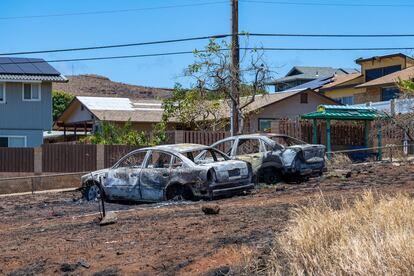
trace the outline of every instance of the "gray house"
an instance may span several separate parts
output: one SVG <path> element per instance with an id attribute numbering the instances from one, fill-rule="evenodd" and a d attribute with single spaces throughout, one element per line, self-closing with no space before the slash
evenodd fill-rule
<path id="1" fill-rule="evenodd" d="M 42 59 L 1 57 L 0 60 L 0 147 L 39 147 L 43 142 L 43 131 L 52 129 L 52 82 L 65 82 L 68 80 L 46 62 Z"/>

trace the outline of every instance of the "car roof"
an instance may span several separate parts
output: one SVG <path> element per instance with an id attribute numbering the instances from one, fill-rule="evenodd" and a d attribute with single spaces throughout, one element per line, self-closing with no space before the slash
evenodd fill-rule
<path id="1" fill-rule="evenodd" d="M 251 138 L 266 137 L 270 138 L 271 137 L 290 137 L 284 134 L 266 133 L 255 133 L 253 134 L 245 134 L 233 136 L 228 138 L 247 138 Z"/>
<path id="2" fill-rule="evenodd" d="M 148 148 L 145 149 L 157 149 L 172 152 L 184 153 L 199 150 L 205 150 L 210 148 L 209 146 L 198 144 L 185 143 L 181 143 L 181 144 L 159 145 L 154 147 Z"/>

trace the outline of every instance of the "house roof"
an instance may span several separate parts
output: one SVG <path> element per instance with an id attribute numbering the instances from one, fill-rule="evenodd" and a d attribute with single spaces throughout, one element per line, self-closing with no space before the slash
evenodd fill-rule
<path id="1" fill-rule="evenodd" d="M 31 58 L 0 57 L 0 80 L 7 81 L 7 80 L 16 81 L 23 81 L 27 80 L 32 81 L 48 81 L 65 82 L 68 80 L 63 76 L 59 72 L 43 59 Z"/>
<path id="2" fill-rule="evenodd" d="M 414 78 L 414 66 L 412 66 L 407 68 L 384 76 L 356 86 L 358 88 L 388 85 L 394 84 L 400 80 L 409 80 Z"/>
<path id="3" fill-rule="evenodd" d="M 358 73 L 347 74 L 335 75 L 331 80 L 331 82 L 324 84 L 320 89 L 320 91 L 325 91 L 336 88 L 336 87 L 346 83 L 346 82 L 362 77 L 362 74 L 358 72 Z"/>
<path id="4" fill-rule="evenodd" d="M 287 73 L 285 77 L 277 79 L 268 84 L 275 84 L 287 82 L 294 80 L 312 80 L 316 79 L 320 77 L 324 77 L 331 76 L 335 74 L 348 74 L 358 72 L 356 69 L 341 68 L 325 67 L 298 66 L 295 66 Z"/>
<path id="5" fill-rule="evenodd" d="M 396 53 L 387 55 L 379 56 L 375 56 L 367 58 L 359 58 L 354 61 L 359 64 L 363 62 L 374 60 L 378 60 L 384 58 L 388 58 L 399 57 L 411 59 L 413 62 L 414 60 L 414 59 L 409 56 L 406 55 L 401 53 Z"/>
<path id="6" fill-rule="evenodd" d="M 332 82 L 332 79 L 335 77 L 332 75 L 328 76 L 324 76 L 311 81 L 305 83 L 295 87 L 285 90 L 285 92 L 298 90 L 303 89 L 312 89 L 314 90 L 319 88 L 328 83 Z"/>
<path id="7" fill-rule="evenodd" d="M 163 115 L 162 101 L 154 100 L 136 100 L 132 101 L 128 98 L 108 97 L 89 97 L 79 96 L 75 98 L 84 105 L 98 120 L 117 121 L 121 122 L 130 120 L 133 122 L 157 122 L 161 121 L 162 113 Z"/>

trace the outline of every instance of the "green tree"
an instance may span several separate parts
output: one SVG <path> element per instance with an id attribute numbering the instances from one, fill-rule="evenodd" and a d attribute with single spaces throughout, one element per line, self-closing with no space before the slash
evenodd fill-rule
<path id="1" fill-rule="evenodd" d="M 63 91 L 52 91 L 52 107 L 53 121 L 55 121 L 63 112 L 68 106 L 74 98 L 74 96 L 67 93 Z"/>
<path id="2" fill-rule="evenodd" d="M 132 129 L 132 124 L 130 120 L 122 126 L 118 126 L 109 122 L 103 121 L 100 126 L 100 130 L 92 135 L 82 139 L 93 144 L 114 145 L 135 145 L 133 146 L 149 145 L 150 143 L 144 131 L 139 131 Z"/>

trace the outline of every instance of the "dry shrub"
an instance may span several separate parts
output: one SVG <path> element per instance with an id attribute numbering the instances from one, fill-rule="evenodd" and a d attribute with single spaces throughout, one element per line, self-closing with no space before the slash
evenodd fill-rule
<path id="1" fill-rule="evenodd" d="M 312 206 L 299 208 L 294 211 L 293 218 L 286 231 L 280 236 L 276 238 L 272 255 L 269 259 L 269 274 L 276 275 L 414 275 L 414 200 L 404 195 L 398 195 L 392 198 L 380 196 L 376 200 L 372 192 L 367 192 L 352 204 L 341 202 L 339 207 L 331 204 L 324 200 Z"/>
<path id="2" fill-rule="evenodd" d="M 348 155 L 341 153 L 337 153 L 339 154 L 333 154 L 331 155 L 331 159 L 326 159 L 327 164 L 327 168 L 330 169 L 340 168 L 344 168 L 344 166 L 348 166 L 348 165 L 352 164 L 352 160 L 348 157 Z"/>

